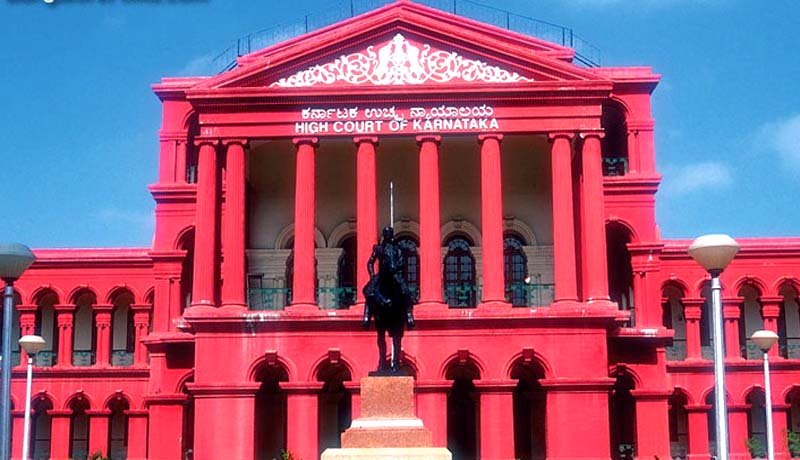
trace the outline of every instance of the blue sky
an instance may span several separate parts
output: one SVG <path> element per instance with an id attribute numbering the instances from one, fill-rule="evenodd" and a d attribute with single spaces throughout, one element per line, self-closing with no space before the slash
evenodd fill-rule
<path id="1" fill-rule="evenodd" d="M 146 186 L 156 180 L 160 105 L 149 86 L 163 77 L 207 71 L 210 59 L 239 36 L 324 10 L 330 1 L 295 0 L 291 2 L 175 1 L 56 1 L 52 7 L 39 0 L 0 0 L 3 100 L 0 116 L 0 150 L 5 168 L 0 173 L 0 195 L 4 199 L 6 218 L 0 228 L 0 240 L 20 241 L 35 247 L 150 245 L 153 228 L 153 203 Z M 800 14 L 794 1 L 708 0 L 484 0 L 488 4 L 567 26 L 601 49 L 604 65 L 649 65 L 664 76 L 654 96 L 658 166 L 665 178 L 657 198 L 657 216 L 663 237 L 691 237 L 701 233 L 722 231 L 737 236 L 800 236 L 798 212 L 800 155 L 800 41 L 797 30 Z"/>

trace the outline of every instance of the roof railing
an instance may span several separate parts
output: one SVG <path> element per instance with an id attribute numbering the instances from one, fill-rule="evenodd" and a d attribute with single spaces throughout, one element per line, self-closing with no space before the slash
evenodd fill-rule
<path id="1" fill-rule="evenodd" d="M 515 13 L 469 0 L 414 0 L 424 5 L 523 34 L 539 38 L 571 48 L 575 51 L 575 61 L 587 67 L 596 67 L 600 65 L 600 49 L 579 36 L 570 28 Z M 281 24 L 240 37 L 212 60 L 212 66 L 219 73 L 227 71 L 235 67 L 237 58 L 263 48 L 364 13 L 393 2 L 393 0 L 335 0 L 320 11 L 302 16 L 297 21 Z"/>

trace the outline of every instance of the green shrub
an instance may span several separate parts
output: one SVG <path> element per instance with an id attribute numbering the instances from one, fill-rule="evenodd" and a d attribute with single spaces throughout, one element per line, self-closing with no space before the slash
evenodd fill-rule
<path id="1" fill-rule="evenodd" d="M 766 458 L 767 454 L 766 448 L 761 442 L 759 438 L 753 436 L 746 440 L 746 444 L 752 458 Z"/>

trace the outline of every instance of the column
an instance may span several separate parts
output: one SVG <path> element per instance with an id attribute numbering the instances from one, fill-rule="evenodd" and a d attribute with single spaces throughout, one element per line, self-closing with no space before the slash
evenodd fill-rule
<path id="1" fill-rule="evenodd" d="M 452 382 L 447 380 L 437 381 L 421 381 L 419 380 L 415 382 L 417 416 L 423 420 L 424 426 L 432 431 L 433 445 L 436 447 L 447 447 L 447 395 L 449 390 L 452 386 Z"/>
<path id="2" fill-rule="evenodd" d="M 416 137 L 419 147 L 419 163 L 420 203 L 419 207 L 420 223 L 420 290 L 419 303 L 428 306 L 434 306 L 443 307 L 442 296 L 442 263 L 440 226 L 439 163 L 439 157 L 438 146 L 441 140 L 441 136 L 425 135 Z"/>
<path id="3" fill-rule="evenodd" d="M 17 305 L 17 308 L 20 314 L 19 318 L 20 324 L 20 336 L 35 334 L 35 316 L 38 306 L 36 305 Z M 21 368 L 26 368 L 28 356 L 24 349 L 20 346 L 20 358 L 18 366 Z"/>
<path id="4" fill-rule="evenodd" d="M 668 406 L 669 391 L 653 390 L 632 390 L 631 393 L 636 402 L 635 410 L 636 418 L 636 446 L 638 458 L 661 458 L 670 459 L 670 448 Z"/>
<path id="5" fill-rule="evenodd" d="M 547 397 L 546 432 L 546 457 L 551 460 L 586 458 L 599 459 L 611 459 L 610 444 L 608 393 L 615 380 L 608 378 L 580 379 L 540 379 L 541 385 L 545 388 Z"/>
<path id="6" fill-rule="evenodd" d="M 149 333 L 150 310 L 152 306 L 148 305 L 133 305 L 131 306 L 134 311 L 134 331 L 135 335 L 134 346 L 134 366 L 146 366 L 148 359 L 147 349 L 146 348 L 142 341 Z"/>
<path id="7" fill-rule="evenodd" d="M 324 382 L 279 382 L 280 387 L 287 393 L 287 449 L 293 453 L 295 458 L 306 459 L 318 458 L 318 394 Z"/>
<path id="8" fill-rule="evenodd" d="M 760 299 L 762 306 L 762 316 L 764 320 L 764 328 L 777 334 L 778 332 L 778 322 L 781 309 L 784 301 L 783 297 L 767 297 L 765 296 Z M 780 358 L 780 344 L 776 343 L 768 352 L 770 359 Z"/>
<path id="9" fill-rule="evenodd" d="M 517 380 L 478 380 L 473 382 L 480 395 L 480 417 L 479 421 L 480 433 L 480 459 L 485 460 L 501 460 L 515 458 L 514 443 L 513 408 L 513 391 L 516 385 Z"/>
<path id="10" fill-rule="evenodd" d="M 748 438 L 748 428 L 747 421 L 750 408 L 749 404 L 735 404 L 737 405 L 728 404 L 728 419 L 729 425 L 728 429 L 729 435 L 729 446 L 731 458 L 745 459 L 750 458 L 748 450 L 746 446 L 746 441 Z"/>
<path id="11" fill-rule="evenodd" d="M 72 412 L 68 410 L 58 410 L 54 409 L 46 412 L 51 416 L 51 435 L 50 460 L 69 460 L 70 434 L 70 419 Z"/>
<path id="12" fill-rule="evenodd" d="M 147 455 L 147 411 L 141 410 L 129 410 L 125 412 L 128 417 L 128 435 L 127 458 L 131 460 L 145 460 L 149 458 Z"/>
<path id="13" fill-rule="evenodd" d="M 185 139 L 176 140 L 175 176 L 175 183 L 186 183 L 187 165 L 187 143 Z"/>
<path id="14" fill-rule="evenodd" d="M 692 360 L 697 360 L 701 359 L 700 321 L 702 313 L 701 306 L 703 303 L 703 299 L 683 299 L 684 309 L 684 315 L 686 322 L 686 337 L 687 359 Z"/>
<path id="15" fill-rule="evenodd" d="M 628 129 L 627 132 L 628 164 L 628 174 L 636 174 L 639 170 L 639 159 L 638 136 L 638 129 Z"/>
<path id="16" fill-rule="evenodd" d="M 89 418 L 89 452 L 92 453 L 99 451 L 108 454 L 109 423 L 110 415 L 110 411 L 106 410 L 90 410 L 86 412 Z"/>
<path id="17" fill-rule="evenodd" d="M 225 214 L 223 224 L 223 251 L 224 255 L 222 293 L 222 306 L 246 309 L 247 305 L 245 296 L 246 274 L 245 238 L 246 232 L 246 167 L 245 152 L 246 140 L 228 140 L 223 142 L 227 147 L 226 166 Z"/>
<path id="18" fill-rule="evenodd" d="M 76 306 L 67 304 L 54 305 L 59 336 L 58 337 L 58 349 L 57 366 L 72 366 L 73 350 L 73 319 Z"/>
<path id="19" fill-rule="evenodd" d="M 194 398 L 194 460 L 214 460 L 220 458 L 220 453 L 225 452 L 225 458 L 236 459 L 252 458 L 254 450 L 254 432 L 252 425 L 255 415 L 255 394 L 260 387 L 259 383 L 248 382 L 234 385 L 187 385 Z M 233 423 L 238 420 L 242 423 Z"/>
<path id="20" fill-rule="evenodd" d="M 745 300 L 742 298 L 725 298 L 723 301 L 723 312 L 725 359 L 742 359 L 742 353 L 740 349 L 739 328 L 739 321 L 741 313 L 740 305 Z"/>
<path id="21" fill-rule="evenodd" d="M 96 355 L 95 366 L 106 367 L 110 365 L 111 335 L 111 321 L 112 311 L 114 306 L 109 304 L 97 304 L 92 307 L 95 315 L 96 339 Z"/>
<path id="22" fill-rule="evenodd" d="M 216 140 L 205 139 L 197 142 L 199 147 L 197 192 L 196 197 L 195 238 L 193 280 L 192 307 L 205 306 L 215 306 L 216 291 L 215 287 L 217 250 L 217 226 L 219 210 L 219 191 Z"/>
<path id="23" fill-rule="evenodd" d="M 787 413 L 790 409 L 790 405 L 782 403 L 773 403 L 772 409 L 773 415 L 773 434 L 775 453 L 775 458 L 780 459 L 786 459 L 790 458 L 786 440 L 787 424 Z"/>
<path id="24" fill-rule="evenodd" d="M 710 449 L 708 441 L 709 438 L 708 413 L 711 409 L 711 405 L 700 404 L 694 405 L 687 405 L 686 408 L 688 415 L 688 435 L 689 439 L 688 454 L 688 459 L 707 460 L 710 458 Z"/>
<path id="25" fill-rule="evenodd" d="M 575 231 L 572 187 L 572 159 L 571 140 L 574 134 L 568 133 L 554 133 L 549 136 L 552 142 L 551 154 L 552 176 L 552 209 L 554 244 L 554 285 L 555 293 L 554 302 L 558 303 L 578 300 L 577 287 Z"/>
<path id="26" fill-rule="evenodd" d="M 369 276 L 366 266 L 374 245 L 377 243 L 377 208 L 376 185 L 376 166 L 375 149 L 378 141 L 376 137 L 355 137 L 354 141 L 357 147 L 356 157 L 357 167 L 357 211 L 356 226 L 357 248 L 357 268 L 356 301 L 357 305 L 363 305 L 365 300 L 362 290 L 369 280 Z"/>
<path id="27" fill-rule="evenodd" d="M 342 383 L 346 391 L 350 394 L 351 400 L 351 419 L 354 420 L 360 416 L 361 403 L 360 390 L 360 382 L 356 381 L 347 381 Z"/>
<path id="28" fill-rule="evenodd" d="M 24 409 L 15 409 L 11 411 L 12 422 L 11 458 L 15 460 L 22 459 L 22 448 L 24 428 Z"/>
<path id="29" fill-rule="evenodd" d="M 584 230 L 583 239 L 583 246 L 585 250 L 586 277 L 585 282 L 586 301 L 609 301 L 608 288 L 604 196 L 602 169 L 601 146 L 600 139 L 604 136 L 599 131 L 580 134 L 584 141 L 582 151 L 582 166 L 583 176 L 582 189 Z"/>
<path id="30" fill-rule="evenodd" d="M 147 397 L 146 402 L 149 414 L 148 446 L 150 452 L 148 457 L 152 460 L 184 460 L 182 448 L 184 406 L 189 398 L 183 394 L 160 394 Z"/>
<path id="31" fill-rule="evenodd" d="M 503 138 L 503 134 L 486 134 L 477 136 L 481 147 L 480 157 L 481 161 L 481 216 L 483 295 L 482 306 L 501 307 L 511 307 L 505 297 L 503 230 L 502 180 L 500 142 Z"/>
<path id="32" fill-rule="evenodd" d="M 315 230 L 315 152 L 317 145 L 317 138 L 300 138 L 294 140 L 296 151 L 295 211 L 294 236 L 292 303 L 288 310 L 317 310 L 315 295 L 315 246 L 314 242 Z"/>

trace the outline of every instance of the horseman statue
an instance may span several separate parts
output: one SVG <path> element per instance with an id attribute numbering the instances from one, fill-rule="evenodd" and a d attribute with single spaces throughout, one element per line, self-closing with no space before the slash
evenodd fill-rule
<path id="1" fill-rule="evenodd" d="M 392 340 L 392 349 L 389 373 L 400 373 L 400 363 L 402 352 L 401 343 L 405 326 L 410 329 L 415 326 L 413 315 L 414 296 L 408 287 L 403 276 L 403 252 L 394 240 L 394 233 L 392 227 L 385 227 L 383 231 L 380 243 L 375 245 L 366 267 L 371 278 L 363 290 L 365 298 L 365 307 L 362 325 L 368 329 L 371 318 L 375 319 L 379 354 L 377 373 L 386 373 L 386 341 L 385 337 L 387 330 Z M 378 264 L 378 273 L 373 272 L 376 260 Z"/>

